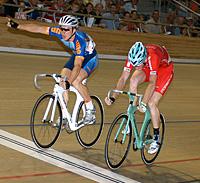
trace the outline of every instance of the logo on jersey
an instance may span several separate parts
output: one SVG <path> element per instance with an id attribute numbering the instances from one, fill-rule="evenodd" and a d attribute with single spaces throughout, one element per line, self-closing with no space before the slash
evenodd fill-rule
<path id="1" fill-rule="evenodd" d="M 76 53 L 79 54 L 81 53 L 81 47 L 79 41 L 76 41 Z"/>
<path id="2" fill-rule="evenodd" d="M 131 66 L 130 62 L 127 62 L 127 65 L 125 66 L 130 67 Z"/>
<path id="3" fill-rule="evenodd" d="M 51 30 L 51 32 L 59 34 L 61 33 L 61 30 L 59 28 L 53 27 Z"/>

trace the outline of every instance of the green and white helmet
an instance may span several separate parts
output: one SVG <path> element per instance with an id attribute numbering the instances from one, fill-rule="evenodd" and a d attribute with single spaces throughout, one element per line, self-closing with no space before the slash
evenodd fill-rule
<path id="1" fill-rule="evenodd" d="M 130 49 L 128 55 L 128 59 L 129 63 L 130 63 L 135 67 L 136 67 L 144 63 L 147 56 L 147 52 L 145 47 L 142 42 L 136 42 Z"/>

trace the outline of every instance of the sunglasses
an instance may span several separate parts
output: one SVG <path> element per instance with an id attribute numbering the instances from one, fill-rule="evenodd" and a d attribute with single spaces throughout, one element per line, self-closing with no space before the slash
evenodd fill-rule
<path id="1" fill-rule="evenodd" d="M 70 31 L 70 29 L 68 29 L 60 27 L 60 30 L 66 32 Z"/>

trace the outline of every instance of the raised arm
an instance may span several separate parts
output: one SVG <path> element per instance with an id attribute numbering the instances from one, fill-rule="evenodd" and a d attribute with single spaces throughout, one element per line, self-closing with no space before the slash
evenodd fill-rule
<path id="1" fill-rule="evenodd" d="M 43 26 L 35 24 L 20 24 L 10 19 L 8 19 L 8 21 L 7 26 L 12 28 L 26 31 L 34 33 L 39 33 L 49 35 L 49 27 L 45 26 Z"/>

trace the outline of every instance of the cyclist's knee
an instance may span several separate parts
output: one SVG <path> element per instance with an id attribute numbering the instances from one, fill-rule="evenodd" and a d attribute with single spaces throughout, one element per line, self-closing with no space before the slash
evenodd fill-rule
<path id="1" fill-rule="evenodd" d="M 157 101 L 155 101 L 151 99 L 150 99 L 148 103 L 148 105 L 150 109 L 157 108 L 158 106 L 159 105 L 155 102 Z"/>
<path id="2" fill-rule="evenodd" d="M 86 85 L 87 81 L 87 77 L 83 77 L 79 76 L 72 82 L 72 85 L 75 87 L 79 87 L 81 84 Z"/>
<path id="3" fill-rule="evenodd" d="M 66 76 L 68 79 L 71 73 L 71 70 L 67 68 L 63 68 L 61 71 L 61 75 L 64 76 Z"/>
<path id="4" fill-rule="evenodd" d="M 78 88 L 80 85 L 81 84 L 81 80 L 77 78 L 72 82 L 72 85 L 76 88 Z"/>

